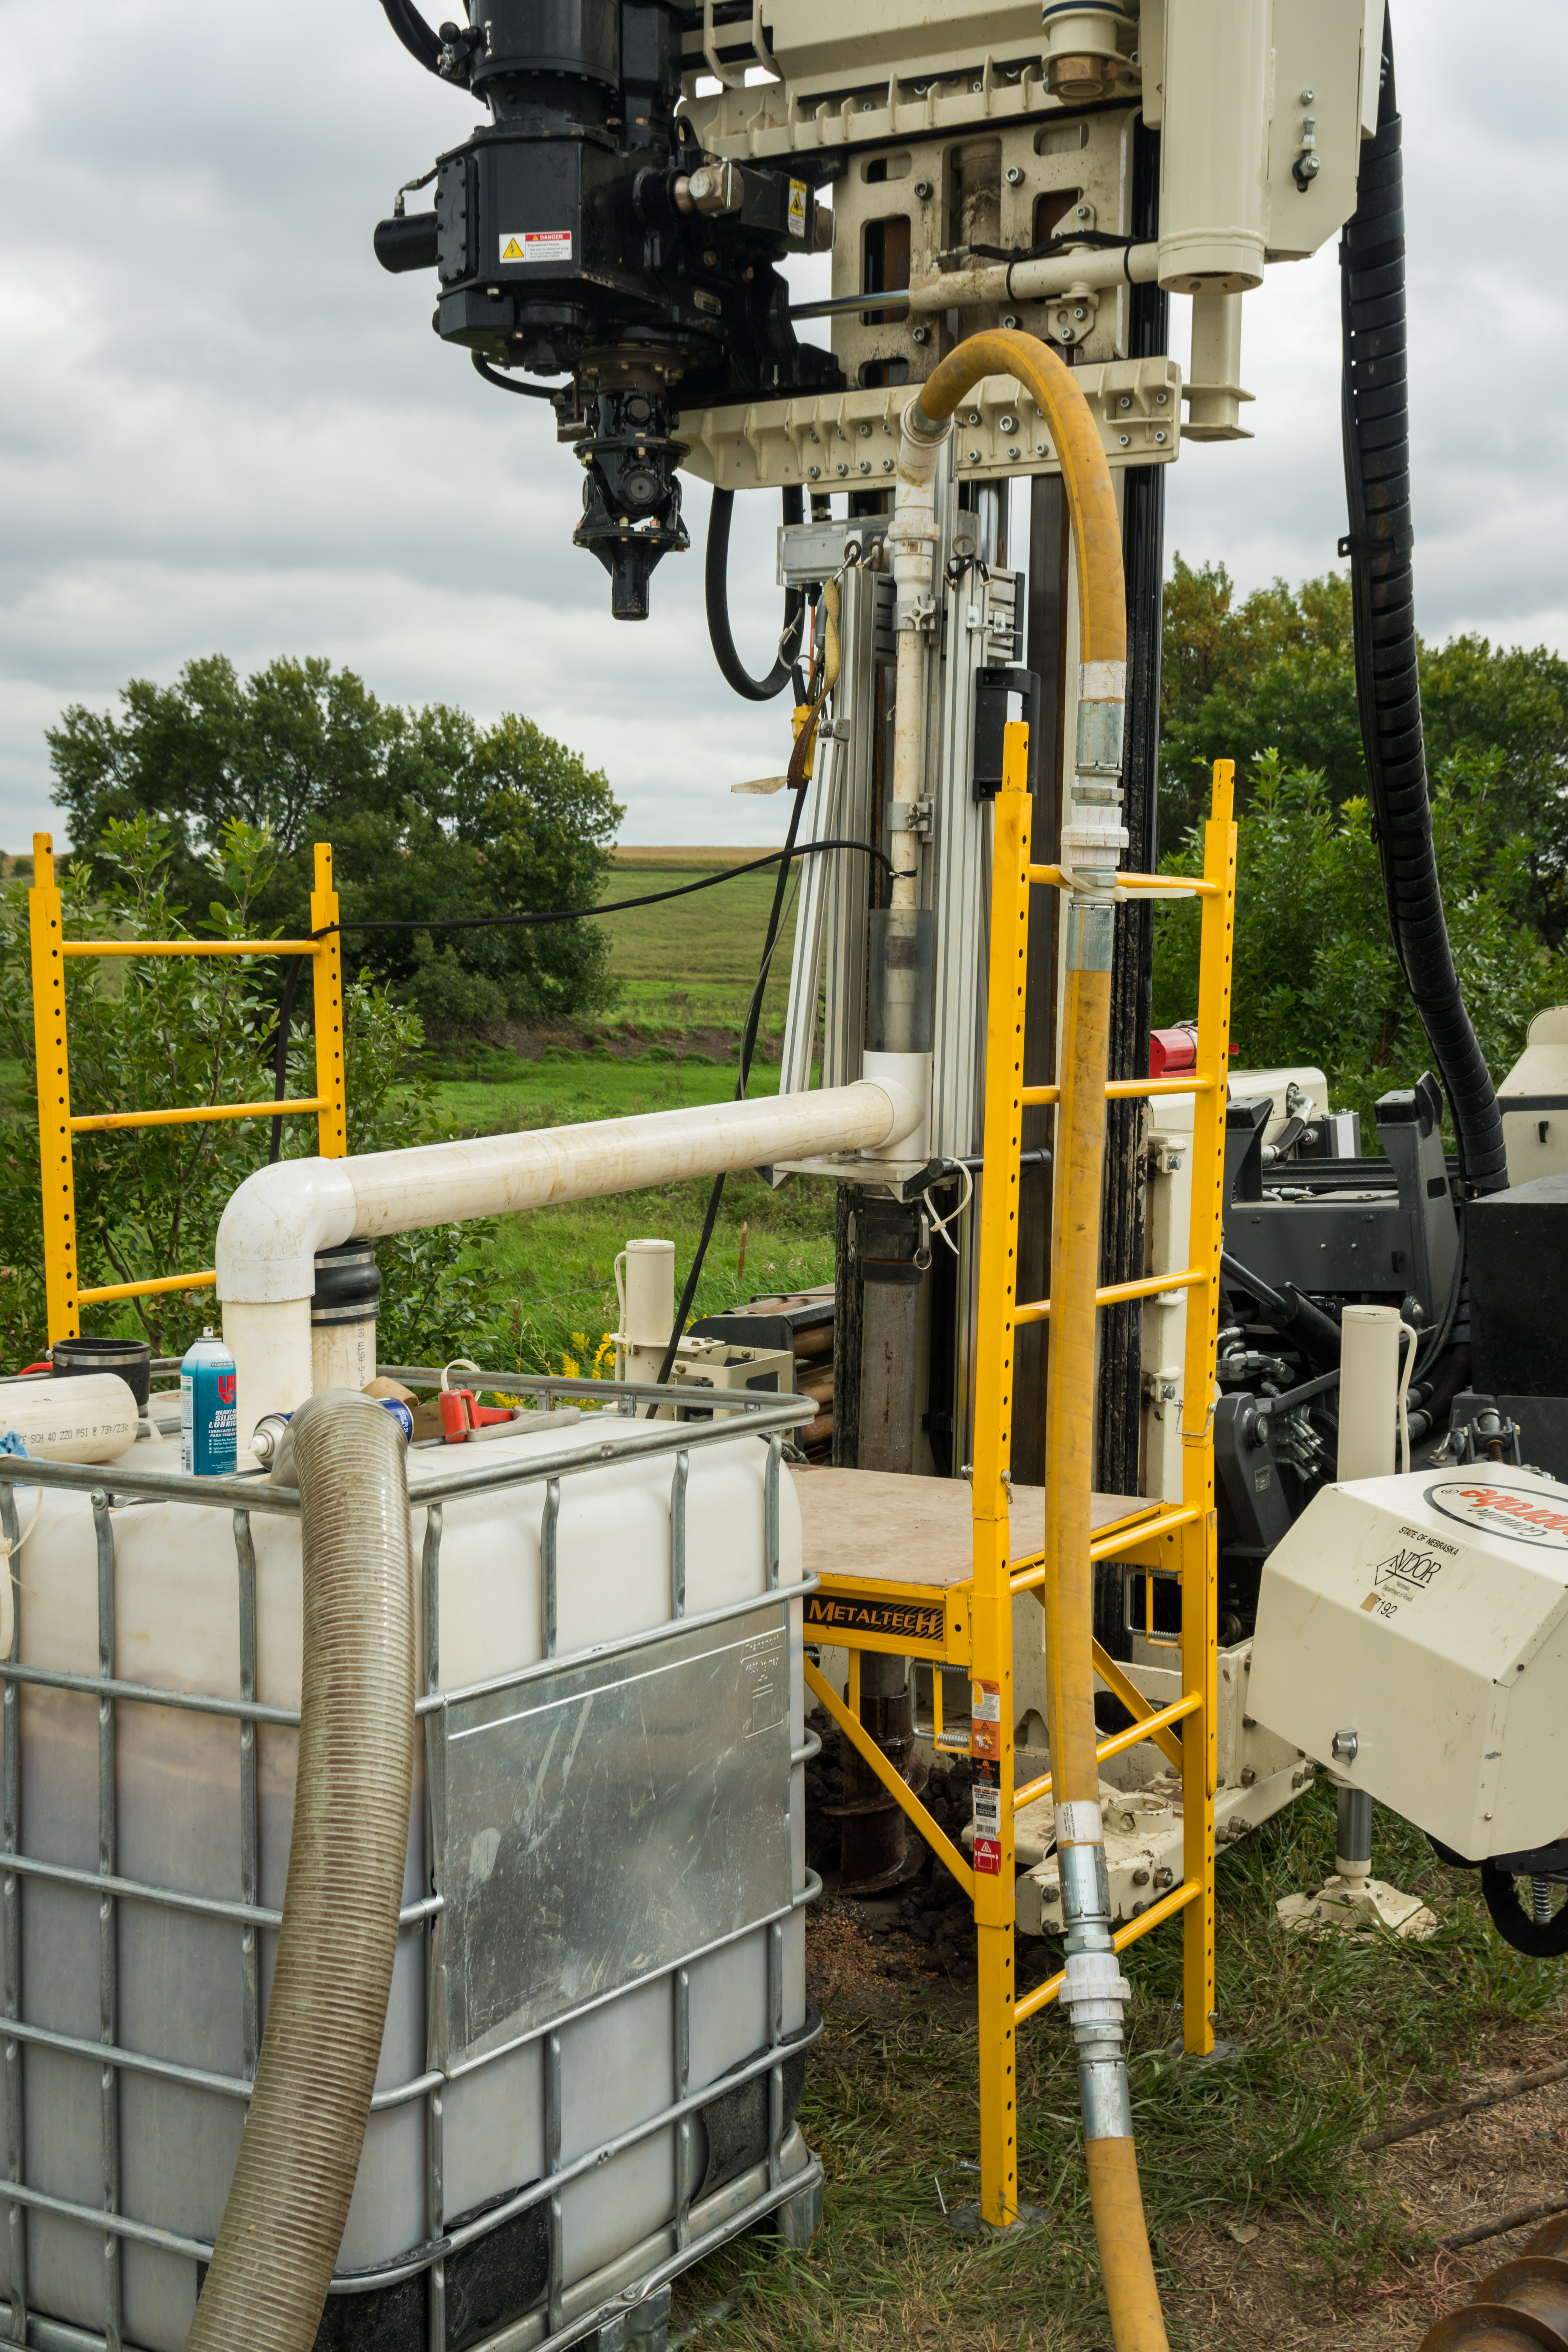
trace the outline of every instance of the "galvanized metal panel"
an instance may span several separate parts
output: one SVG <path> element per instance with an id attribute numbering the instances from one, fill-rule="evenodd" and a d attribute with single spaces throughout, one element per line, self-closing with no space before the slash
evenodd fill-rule
<path id="1" fill-rule="evenodd" d="M 718 1628 L 680 1629 L 634 1654 L 564 1665 L 559 1673 L 451 1706 L 447 1753 L 446 1894 L 450 2063 L 455 2065 L 537 2029 L 564 2010 L 615 1991 L 791 1903 L 787 1801 L 791 1759 L 788 1639 L 784 1613 L 775 1602 Z"/>

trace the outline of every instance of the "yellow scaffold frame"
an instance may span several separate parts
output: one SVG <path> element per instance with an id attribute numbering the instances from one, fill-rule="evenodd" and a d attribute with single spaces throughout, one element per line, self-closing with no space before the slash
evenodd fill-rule
<path id="1" fill-rule="evenodd" d="M 37 1088 L 43 1230 L 48 1342 L 79 1336 L 81 1307 L 214 1286 L 214 1270 L 82 1289 L 79 1286 L 74 1188 L 74 1139 L 84 1132 L 312 1113 L 317 1116 L 319 1156 L 337 1159 L 347 1155 L 345 1079 L 341 950 L 331 846 L 316 844 L 310 910 L 311 938 L 267 941 L 216 940 L 68 940 L 64 938 L 61 893 L 56 880 L 51 835 L 34 835 L 34 883 L 28 896 Z M 307 956 L 312 960 L 316 1050 L 316 1094 L 306 1099 L 71 1115 L 64 961 L 73 958 L 212 957 L 268 955 Z"/>
<path id="2" fill-rule="evenodd" d="M 942 1663 L 965 1665 L 973 1682 L 993 1686 L 1000 1721 L 987 1726 L 1003 1800 L 995 1870 L 976 1873 L 910 1791 L 858 1720 L 858 1650 L 851 1650 L 847 1704 L 807 1660 L 808 1686 L 971 1898 L 977 1932 L 981 2216 L 1002 2227 L 1017 2216 L 1016 2029 L 1058 1998 L 1060 1973 L 1018 1999 L 1013 1979 L 1016 1810 L 1050 1792 L 1049 1774 L 1014 1789 L 1013 1600 L 1022 1592 L 1044 1596 L 1045 1555 L 1012 1560 L 1009 1507 L 1014 1334 L 1050 1316 L 1050 1301 L 1016 1301 L 1016 1249 L 1023 1110 L 1058 1102 L 1058 1087 L 1022 1082 L 1030 890 L 1067 885 L 1061 868 L 1030 864 L 1026 725 L 1006 728 L 1004 783 L 994 803 L 986 1068 L 977 1298 L 973 1482 L 973 1579 L 950 1591 L 921 1637 L 890 1623 L 859 1646 L 929 1657 L 939 1694 Z M 1150 1738 L 1184 1778 L 1184 1880 L 1114 1934 L 1117 1952 L 1180 1913 L 1184 1927 L 1184 2046 L 1201 2054 L 1213 2049 L 1217 1632 L 1213 1429 L 1225 1161 L 1226 1105 L 1237 863 L 1233 762 L 1215 761 L 1202 878 L 1119 874 L 1121 892 L 1200 898 L 1202 930 L 1195 1067 L 1178 1077 L 1110 1081 L 1107 1098 L 1195 1096 L 1187 1266 L 1099 1288 L 1096 1307 L 1187 1289 L 1181 1502 L 1148 1501 L 1095 1536 L 1089 1553 L 1180 1579 L 1182 1697 L 1157 1711 L 1098 1643 L 1093 1669 L 1136 1720 L 1098 1746 L 1101 1761 Z M 824 1623 L 840 1583 L 846 1607 L 860 1600 L 853 1575 L 823 1579 Z M 879 1585 L 889 1608 L 933 1601 L 931 1589 Z M 1066 1154 L 1057 1155 L 1058 1225 L 1070 1213 Z"/>

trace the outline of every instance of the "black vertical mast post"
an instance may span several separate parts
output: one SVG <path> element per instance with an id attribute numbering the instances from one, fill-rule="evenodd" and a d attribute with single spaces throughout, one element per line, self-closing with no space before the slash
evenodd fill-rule
<path id="1" fill-rule="evenodd" d="M 1164 496 L 1164 467 L 1154 465 L 1124 469 L 1123 542 L 1128 621 L 1128 680 L 1123 782 L 1128 870 L 1152 871 L 1158 856 L 1157 751 L 1159 736 Z M 1101 1318 L 1096 1483 L 1103 1492 L 1135 1493 L 1139 1484 L 1142 1310 L 1138 1304 L 1105 1309 Z M 1101 1243 L 1101 1283 L 1138 1278 L 1144 1271 L 1143 1107 L 1133 1100 L 1109 1104 Z M 1110 1076 L 1131 1078 L 1147 1073 L 1152 974 L 1152 908 L 1136 902 L 1124 907 L 1119 918 L 1112 979 Z M 1141 242 L 1158 235 L 1159 136 L 1139 120 L 1134 126 L 1132 234 Z M 1155 285 L 1131 289 L 1130 357 L 1152 357 L 1166 352 L 1168 298 Z M 1097 1633 L 1111 1648 L 1110 1592 L 1097 1598 Z"/>

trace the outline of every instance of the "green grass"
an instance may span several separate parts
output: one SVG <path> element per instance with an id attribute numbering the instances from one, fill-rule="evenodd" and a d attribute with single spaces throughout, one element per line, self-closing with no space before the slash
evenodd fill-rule
<path id="1" fill-rule="evenodd" d="M 549 1046 L 539 1058 L 527 1058 L 503 1049 L 444 1045 L 426 1057 L 437 1077 L 438 1106 L 460 1133 L 485 1133 L 565 1124 L 729 1100 L 735 1093 L 738 1057 L 680 1055 L 658 1045 L 633 1057 Z M 752 1067 L 747 1092 L 761 1097 L 777 1094 L 779 1066 L 756 1061 Z"/>
<path id="2" fill-rule="evenodd" d="M 1217 2032 L 1241 2047 L 1235 2059 L 1207 2066 L 1172 2053 L 1180 2031 L 1181 1929 L 1161 1929 L 1128 1951 L 1132 2093 L 1142 2180 L 1172 2344 L 1184 2349 L 1266 2340 L 1214 2315 L 1209 2294 L 1184 2292 L 1180 2238 L 1194 2224 L 1269 2217 L 1269 2242 L 1290 2246 L 1288 2284 L 1304 2300 L 1352 2314 L 1369 2284 L 1430 2246 L 1358 2141 L 1392 2109 L 1440 2104 L 1490 2040 L 1561 2020 L 1568 1967 L 1521 1960 L 1490 1933 L 1468 1874 L 1443 1869 L 1417 1832 L 1379 1811 L 1375 1872 L 1433 1900 L 1443 1923 L 1431 1943 L 1317 1941 L 1284 1935 L 1273 1921 L 1275 1896 L 1319 1884 L 1333 1866 L 1333 1793 L 1321 1784 L 1220 1862 Z M 740 2297 L 737 2314 L 700 2335 L 702 2352 L 1099 2352 L 1110 2343 L 1087 2197 L 1070 2032 L 1054 2007 L 1020 2029 L 1018 2043 L 1020 2196 L 1047 2212 L 1044 2228 L 984 2243 L 958 2238 L 942 2220 L 934 2175 L 951 2204 L 975 2196 L 974 2176 L 957 2168 L 978 2155 L 971 1994 L 943 1996 L 940 1978 L 888 1991 L 875 2016 L 832 2010 L 810 2065 L 800 2122 L 827 2170 L 825 2226 L 809 2250 L 797 2255 L 754 2238 L 710 2261 L 679 2283 L 678 2311 L 691 2316 L 724 2295 Z M 1335 2347 L 1362 2340 L 1353 2318 L 1333 2330 Z"/>
<path id="3" fill-rule="evenodd" d="M 618 1016 L 651 1033 L 740 1028 L 752 992 L 775 885 L 775 872 L 769 870 L 614 919 L 605 924 L 611 941 L 610 971 L 622 989 Z M 601 894 L 605 900 L 636 897 L 678 886 L 760 852 L 715 853 L 705 862 L 646 865 L 622 855 Z M 786 1003 L 799 873 L 797 865 L 789 885 L 784 919 L 771 965 L 763 1008 L 763 1034 L 772 1038 L 781 1030 Z"/>
<path id="4" fill-rule="evenodd" d="M 709 1189 L 706 1181 L 676 1184 L 598 1201 L 531 1211 L 501 1221 L 495 1240 L 482 1246 L 488 1303 L 509 1337 L 505 1362 L 486 1369 L 560 1372 L 567 1358 L 586 1368 L 617 1322 L 613 1260 L 631 1236 L 675 1240 L 677 1296 L 685 1279 L 701 1225 Z M 833 1194 L 828 1187 L 793 1181 L 776 1192 L 750 1172 L 730 1177 L 693 1309 L 699 1317 L 742 1307 L 752 1295 L 803 1288 L 833 1280 Z M 747 1225 L 745 1273 L 739 1271 L 742 1223 Z"/>

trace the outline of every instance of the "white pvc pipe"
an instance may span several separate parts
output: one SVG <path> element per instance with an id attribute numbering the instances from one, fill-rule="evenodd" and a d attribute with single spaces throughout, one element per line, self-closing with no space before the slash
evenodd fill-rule
<path id="1" fill-rule="evenodd" d="M 922 796 L 924 745 L 928 716 L 926 687 L 928 633 L 934 633 L 934 479 L 940 453 L 951 435 L 951 419 L 923 433 L 915 431 L 906 411 L 899 450 L 893 519 L 888 531 L 896 591 L 896 667 L 891 798 L 896 808 L 907 809 Z M 889 837 L 893 873 L 889 904 L 895 911 L 919 908 L 920 836 L 900 819 Z"/>
<path id="2" fill-rule="evenodd" d="M 311 1390 L 310 1308 L 318 1251 L 344 1243 L 822 1154 L 857 1152 L 916 1135 L 928 1115 L 929 1057 L 880 1055 L 875 1081 L 765 1100 L 731 1102 L 335 1160 L 288 1160 L 254 1171 L 231 1197 L 219 1225 L 216 1261 L 226 1341 L 237 1359 L 241 1439 L 267 1412 L 291 1412 Z"/>

